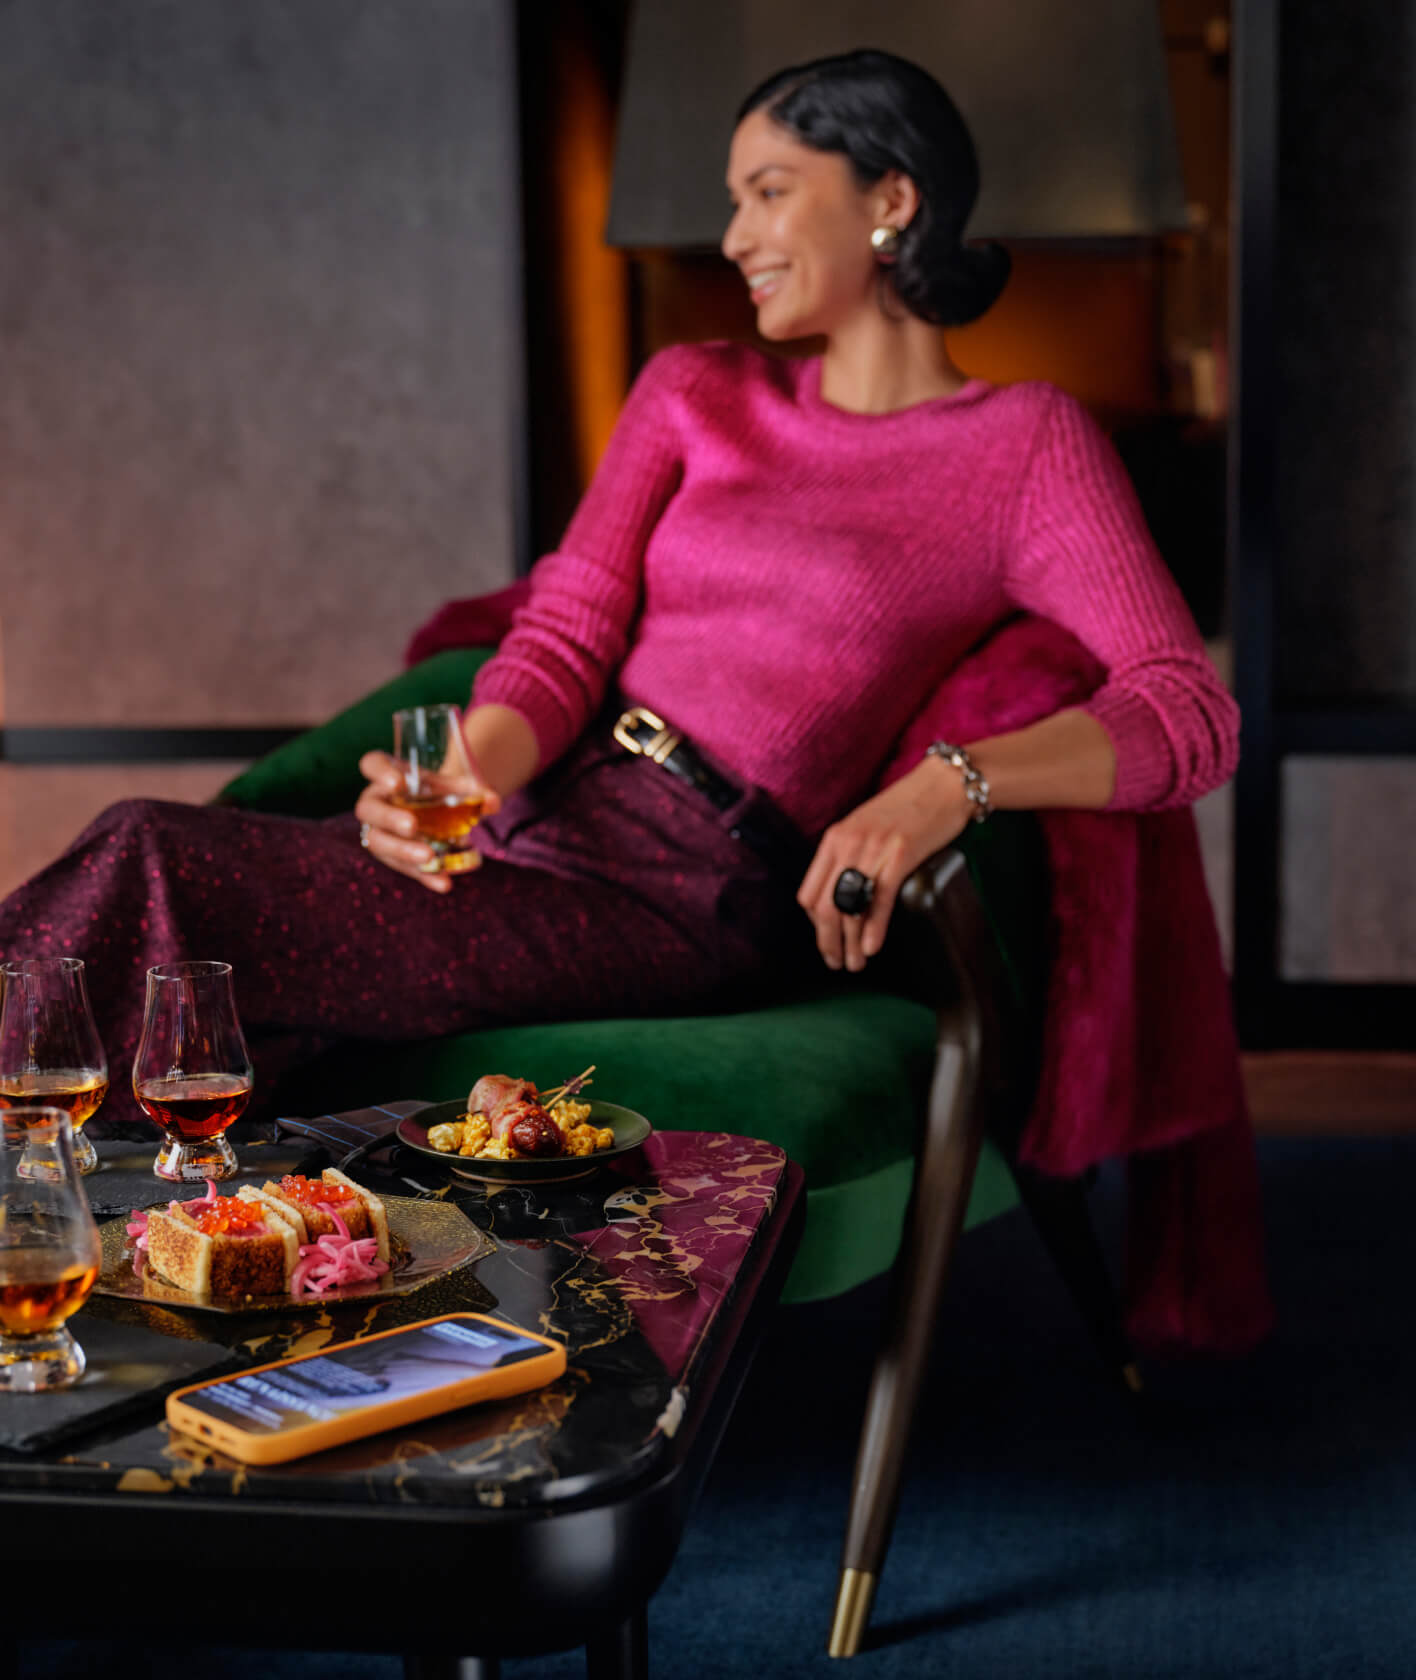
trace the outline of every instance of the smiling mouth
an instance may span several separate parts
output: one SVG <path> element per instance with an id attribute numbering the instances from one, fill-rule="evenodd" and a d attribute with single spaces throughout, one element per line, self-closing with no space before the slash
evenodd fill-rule
<path id="1" fill-rule="evenodd" d="M 786 267 L 778 267 L 759 271 L 746 278 L 750 295 L 753 301 L 760 301 L 777 290 L 786 274 Z"/>

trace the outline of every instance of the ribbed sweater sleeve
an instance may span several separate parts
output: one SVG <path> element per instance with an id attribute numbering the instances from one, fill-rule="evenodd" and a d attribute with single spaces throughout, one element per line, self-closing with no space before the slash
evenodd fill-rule
<path id="1" fill-rule="evenodd" d="M 482 667 L 473 689 L 474 704 L 499 703 L 519 712 L 534 729 L 543 770 L 565 751 L 593 718 L 624 655 L 641 599 L 644 552 L 650 536 L 679 485 L 683 466 L 682 442 L 673 411 L 675 393 L 692 385 L 698 370 L 678 346 L 653 356 L 632 387 L 604 456 L 557 549 L 540 560 L 533 570 L 531 599 L 518 612 L 495 657 Z"/>
<path id="2" fill-rule="evenodd" d="M 1007 559 L 1005 587 L 1015 604 L 1065 626 L 1107 666 L 1107 682 L 1081 707 L 1098 720 L 1115 746 L 1117 771 L 1111 810 L 1161 809 L 1190 803 L 1232 776 L 1238 760 L 1239 710 L 1216 674 L 1178 588 L 1158 556 L 1127 473 L 1107 438 L 1078 402 L 1057 391 L 1039 427 L 1021 498 L 1017 531 Z"/>

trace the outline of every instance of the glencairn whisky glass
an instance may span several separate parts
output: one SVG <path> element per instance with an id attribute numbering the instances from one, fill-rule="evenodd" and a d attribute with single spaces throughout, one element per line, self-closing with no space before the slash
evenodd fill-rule
<path id="1" fill-rule="evenodd" d="M 482 860 L 469 838 L 482 816 L 486 799 L 473 772 L 458 707 L 449 703 L 405 708 L 394 713 L 394 756 L 403 777 L 403 787 L 391 796 L 391 803 L 414 814 L 419 838 L 429 844 L 435 856 L 424 866 L 425 872 L 461 873 L 479 866 Z"/>
<path id="2" fill-rule="evenodd" d="M 238 1159 L 225 1133 L 247 1106 L 253 1082 L 252 1066 L 237 1014 L 231 980 L 232 966 L 224 962 L 190 961 L 155 966 L 148 970 L 144 1019 L 133 1074 L 134 1095 L 144 1112 L 163 1130 L 165 1142 L 154 1162 L 154 1175 L 173 1181 L 227 1179 L 239 1171 Z"/>
<path id="3" fill-rule="evenodd" d="M 7 962 L 0 971 L 0 1110 L 20 1104 L 59 1107 L 69 1116 L 74 1133 L 73 1152 L 79 1173 L 95 1172 L 100 1163 L 93 1143 L 81 1130 L 101 1105 L 109 1090 L 108 1067 L 87 994 L 84 961 L 70 956 Z"/>
<path id="4" fill-rule="evenodd" d="M 71 1385 L 84 1374 L 85 1354 L 64 1323 L 84 1304 L 98 1275 L 101 1258 L 100 1238 L 74 1160 L 72 1123 L 63 1109 L 19 1104 L 0 1113 L 0 1393 L 29 1393 Z"/>

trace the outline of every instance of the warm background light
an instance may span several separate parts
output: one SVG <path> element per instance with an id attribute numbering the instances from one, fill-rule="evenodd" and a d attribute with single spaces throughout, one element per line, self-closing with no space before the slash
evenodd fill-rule
<path id="1" fill-rule="evenodd" d="M 553 58 L 554 100 L 561 119 L 554 137 L 553 172 L 560 259 L 556 280 L 570 376 L 564 397 L 570 412 L 578 482 L 587 483 L 613 428 L 629 380 L 630 360 L 627 263 L 623 254 L 605 244 L 602 236 L 609 205 L 615 116 L 613 101 L 583 39 L 568 35 Z"/>
<path id="2" fill-rule="evenodd" d="M 969 373 L 998 382 L 1049 379 L 1076 395 L 1112 430 L 1169 417 L 1179 424 L 1222 417 L 1228 205 L 1227 22 L 1223 0 L 1162 0 L 1160 25 L 1192 231 L 1144 241 L 1065 244 L 1013 241 L 1013 277 L 999 302 L 982 321 L 948 335 L 955 357 Z M 753 314 L 737 272 L 710 251 L 635 250 L 626 258 L 607 250 L 601 238 L 609 195 L 621 45 L 596 35 L 579 0 L 553 0 L 554 23 L 542 47 L 554 69 L 554 118 L 540 138 L 551 150 L 554 235 L 543 229 L 540 249 L 554 288 L 553 318 L 531 321 L 533 363 L 537 338 L 561 347 L 532 378 L 537 401 L 564 408 L 559 447 L 547 447 L 549 421 L 532 411 L 539 453 L 540 492 L 533 492 L 534 552 L 553 545 L 594 467 L 633 373 L 650 354 L 670 343 L 717 338 L 756 342 Z M 528 229 L 532 262 L 537 261 L 535 214 Z"/>

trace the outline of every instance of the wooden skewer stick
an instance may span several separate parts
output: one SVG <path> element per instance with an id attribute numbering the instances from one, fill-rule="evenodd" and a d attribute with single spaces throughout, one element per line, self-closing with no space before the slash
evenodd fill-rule
<path id="1" fill-rule="evenodd" d="M 541 1094 L 541 1103 L 546 1106 L 558 1101 L 565 1101 L 577 1094 L 590 1082 L 590 1076 L 595 1070 L 594 1063 L 580 1074 L 563 1084 Z"/>
<path id="2" fill-rule="evenodd" d="M 593 1064 L 580 1074 L 562 1085 L 542 1094 L 542 1102 L 567 1100 L 578 1093 L 590 1080 L 590 1075 L 596 1070 Z"/>

